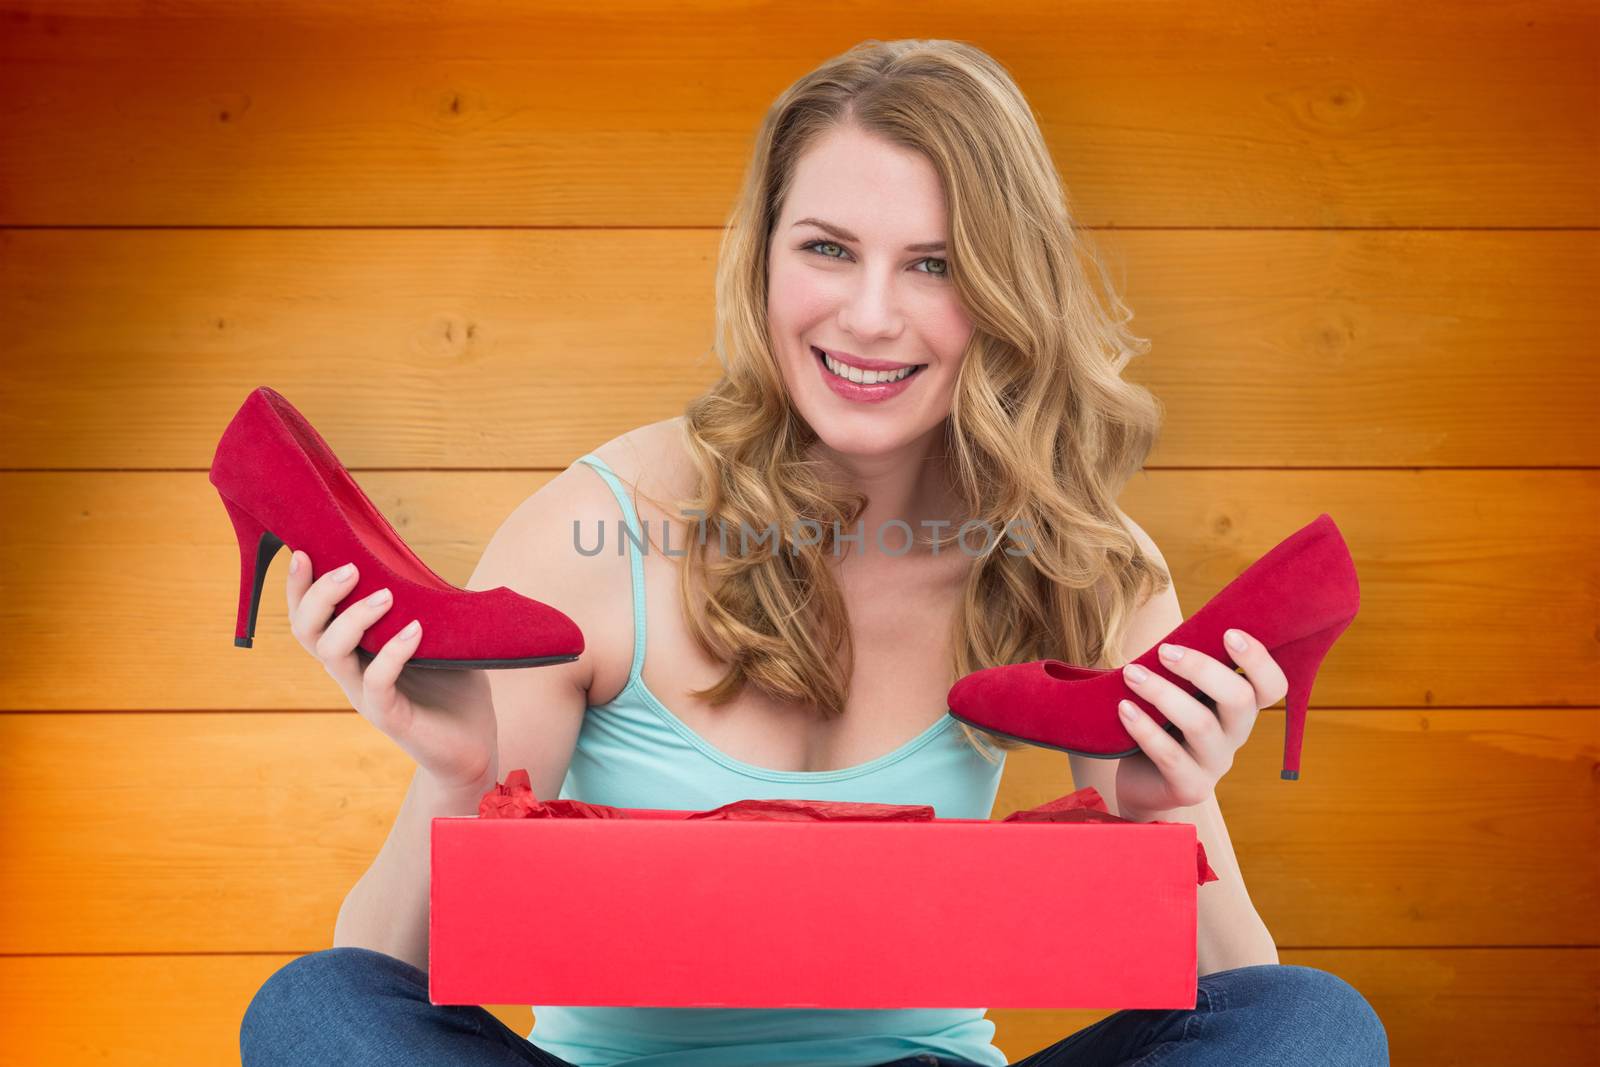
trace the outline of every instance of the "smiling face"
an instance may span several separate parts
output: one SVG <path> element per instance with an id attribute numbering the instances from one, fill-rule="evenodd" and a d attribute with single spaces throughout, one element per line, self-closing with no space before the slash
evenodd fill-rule
<path id="1" fill-rule="evenodd" d="M 926 157 L 849 126 L 823 135 L 797 162 L 792 184 L 768 246 L 768 329 L 792 403 L 825 445 L 843 455 L 879 456 L 925 442 L 950 413 L 956 375 L 973 329 L 948 275 L 948 251 L 942 247 L 907 247 L 948 243 L 947 208 L 940 178 Z M 817 348 L 856 368 L 918 368 L 901 380 L 875 383 L 871 374 L 834 365 L 849 378 L 842 378 L 817 354 Z"/>

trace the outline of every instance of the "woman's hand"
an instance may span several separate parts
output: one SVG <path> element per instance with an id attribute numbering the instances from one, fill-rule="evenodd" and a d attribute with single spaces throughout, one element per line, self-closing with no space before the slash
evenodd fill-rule
<path id="1" fill-rule="evenodd" d="M 404 667 L 421 640 L 420 622 L 414 633 L 397 632 L 375 656 L 357 647 L 365 631 L 388 611 L 393 599 L 357 601 L 330 621 L 334 608 L 356 584 L 357 572 L 352 563 L 346 576 L 331 569 L 312 582 L 312 563 L 304 552 L 292 551 L 286 591 L 291 632 L 337 682 L 354 708 L 411 756 L 421 768 L 447 789 L 490 788 L 498 779 L 497 724 L 488 682 L 483 671 Z"/>
<path id="2" fill-rule="evenodd" d="M 1124 679 L 1129 688 L 1151 704 L 1183 733 L 1181 742 L 1132 702 L 1122 701 L 1122 723 L 1143 751 L 1120 760 L 1116 779 L 1117 809 L 1123 818 L 1146 821 L 1207 800 L 1219 780 L 1232 766 L 1234 753 L 1246 742 L 1260 710 L 1283 700 L 1287 692 L 1287 676 L 1261 643 L 1237 630 L 1228 631 L 1243 639 L 1244 647 L 1236 650 L 1224 636 L 1237 669 L 1191 648 L 1162 644 L 1159 655 L 1166 670 L 1191 682 L 1214 702 L 1216 711 L 1169 680 L 1148 671 L 1140 681 L 1133 663 L 1124 668 Z"/>

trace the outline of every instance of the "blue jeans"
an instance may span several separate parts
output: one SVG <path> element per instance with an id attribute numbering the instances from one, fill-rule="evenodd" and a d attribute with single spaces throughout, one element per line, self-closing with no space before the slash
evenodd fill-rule
<path id="1" fill-rule="evenodd" d="M 341 947 L 309 953 L 278 969 L 256 993 L 244 1014 L 240 1034 L 242 1067 L 457 1065 L 473 1067 L 573 1067 L 568 1062 L 538 1048 L 480 1006 L 435 1006 L 429 1002 L 426 972 L 392 956 L 365 948 Z M 1357 990 L 1332 973 L 1304 966 L 1267 964 L 1221 971 L 1199 977 L 1195 1009 L 1128 1009 L 1117 1012 L 1010 1067 L 1213 1067 L 1251 1064 L 1344 1067 L 1385 1067 L 1389 1062 L 1387 1034 L 1374 1010 Z M 904 1058 L 879 1067 L 972 1067 L 964 1061 L 929 1054 Z"/>

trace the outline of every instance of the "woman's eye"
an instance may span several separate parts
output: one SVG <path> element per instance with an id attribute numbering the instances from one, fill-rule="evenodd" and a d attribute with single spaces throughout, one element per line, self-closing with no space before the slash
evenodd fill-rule
<path id="1" fill-rule="evenodd" d="M 824 257 L 838 259 L 842 257 L 814 250 L 820 248 L 836 248 L 843 252 L 843 247 L 835 242 L 823 240 L 815 240 L 801 246 L 802 250 L 807 250 Z M 920 272 L 936 277 L 948 277 L 948 264 L 946 260 L 935 257 L 928 257 L 919 261 L 919 265 L 926 263 L 941 263 L 941 269 L 936 271 L 930 270 Z"/>
<path id="2" fill-rule="evenodd" d="M 843 247 L 836 243 L 822 240 L 814 240 L 802 246 L 802 250 L 812 250 L 820 246 L 838 248 L 843 252 Z M 826 258 L 840 258 L 838 257 L 819 252 L 815 254 L 823 255 Z"/>

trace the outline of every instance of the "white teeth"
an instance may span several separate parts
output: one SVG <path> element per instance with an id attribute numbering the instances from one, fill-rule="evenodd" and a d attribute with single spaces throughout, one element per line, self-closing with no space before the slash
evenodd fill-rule
<path id="1" fill-rule="evenodd" d="M 898 381 L 908 376 L 917 368 L 906 367 L 896 371 L 864 371 L 858 368 L 840 363 L 823 351 L 823 360 L 827 368 L 836 375 L 856 383 L 871 385 Z"/>

